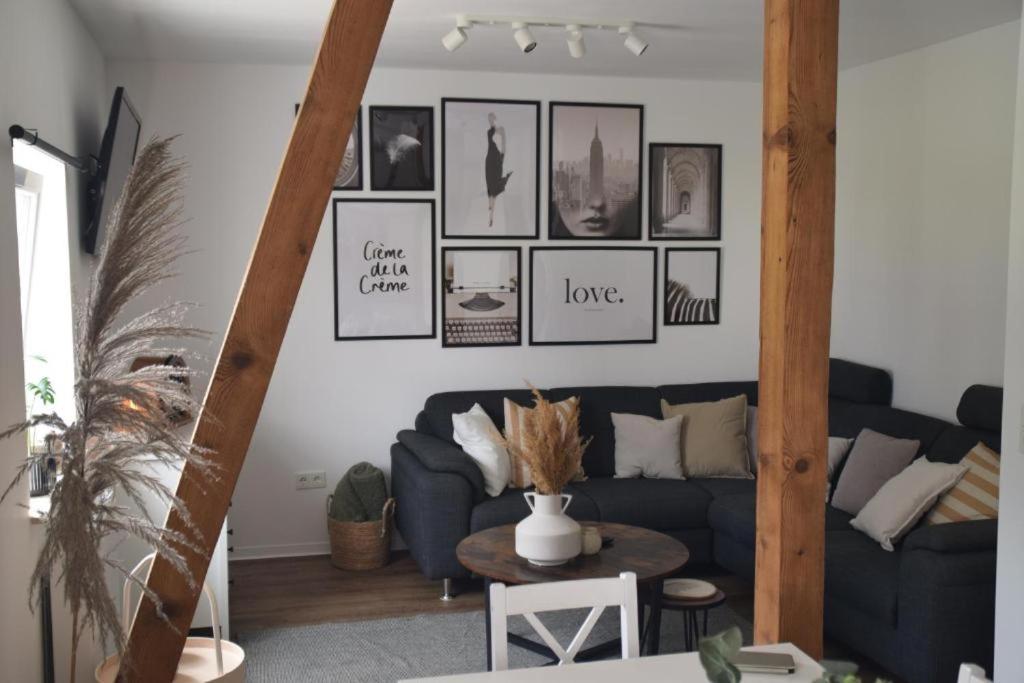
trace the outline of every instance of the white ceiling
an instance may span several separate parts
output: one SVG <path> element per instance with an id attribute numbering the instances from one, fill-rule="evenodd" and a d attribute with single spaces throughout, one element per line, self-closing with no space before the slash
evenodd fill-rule
<path id="1" fill-rule="evenodd" d="M 400 0 L 396 0 L 376 63 L 381 66 L 759 81 L 761 77 L 762 0 L 558 0 Z M 71 0 L 108 56 L 114 59 L 309 64 L 332 0 Z M 1020 18 L 1022 0 L 841 0 L 840 67 L 855 66 Z M 651 48 L 641 57 L 634 57 L 623 48 L 619 37 L 611 32 L 590 32 L 586 35 L 587 55 L 580 60 L 569 58 L 561 29 L 534 29 L 538 48 L 528 55 L 518 51 L 507 28 L 475 27 L 463 48 L 449 55 L 439 41 L 452 26 L 457 12 L 523 15 L 555 15 L 571 18 L 624 19 L 661 26 L 641 29 Z"/>

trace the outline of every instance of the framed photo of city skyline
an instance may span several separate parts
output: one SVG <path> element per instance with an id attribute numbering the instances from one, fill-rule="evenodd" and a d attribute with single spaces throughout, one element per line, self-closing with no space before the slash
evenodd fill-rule
<path id="1" fill-rule="evenodd" d="M 721 240 L 722 145 L 717 144 L 650 143 L 649 238 L 659 240 Z"/>
<path id="2" fill-rule="evenodd" d="M 635 240 L 641 238 L 641 213 L 643 145 L 643 105 L 559 102 L 549 104 L 549 239 L 604 239 Z"/>

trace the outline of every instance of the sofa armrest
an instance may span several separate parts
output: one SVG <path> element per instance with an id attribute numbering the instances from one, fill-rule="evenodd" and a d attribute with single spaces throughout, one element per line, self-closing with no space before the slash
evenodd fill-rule
<path id="1" fill-rule="evenodd" d="M 481 471 L 474 461 L 459 447 L 436 437 L 412 430 L 403 430 L 398 433 L 397 438 L 400 443 L 413 454 L 426 469 L 435 473 L 443 473 L 456 474 L 466 479 L 473 491 L 473 502 L 478 503 L 485 499 L 484 479 Z"/>
<path id="2" fill-rule="evenodd" d="M 977 520 L 935 525 L 925 525 L 911 532 L 904 541 L 904 551 L 927 550 L 939 553 L 955 553 L 989 551 L 995 551 L 997 543 L 998 524 L 997 520 Z"/>

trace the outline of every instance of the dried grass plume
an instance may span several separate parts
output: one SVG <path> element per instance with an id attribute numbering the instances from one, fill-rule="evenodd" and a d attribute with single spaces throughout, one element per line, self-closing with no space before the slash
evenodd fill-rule
<path id="1" fill-rule="evenodd" d="M 505 446 L 514 459 L 519 458 L 528 465 L 537 492 L 544 495 L 558 495 L 568 483 L 574 479 L 581 470 L 582 458 L 590 440 L 582 440 L 579 431 L 579 400 L 568 402 L 566 408 L 560 408 L 546 399 L 536 387 L 530 385 L 534 398 L 534 408 L 524 414 L 521 440 L 518 444 L 509 438 L 506 430 Z"/>

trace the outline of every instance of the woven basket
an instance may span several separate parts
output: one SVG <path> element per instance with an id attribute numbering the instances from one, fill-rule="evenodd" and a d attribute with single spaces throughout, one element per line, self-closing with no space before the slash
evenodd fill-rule
<path id="1" fill-rule="evenodd" d="M 381 521 L 359 522 L 345 522 L 332 519 L 328 513 L 327 522 L 331 551 L 331 562 L 335 567 L 345 570 L 368 570 L 382 567 L 389 563 L 393 514 L 395 506 L 395 498 L 389 498 L 384 504 Z M 328 496 L 327 508 L 329 512 L 333 496 Z"/>

